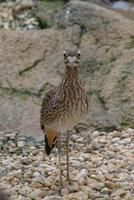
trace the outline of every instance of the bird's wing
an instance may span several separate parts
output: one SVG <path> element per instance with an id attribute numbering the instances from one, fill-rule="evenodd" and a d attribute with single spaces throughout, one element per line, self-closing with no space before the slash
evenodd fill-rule
<path id="1" fill-rule="evenodd" d="M 40 123 L 41 129 L 44 129 L 44 124 L 45 110 L 46 112 L 49 105 L 51 97 L 52 99 L 53 92 L 53 88 L 52 90 L 48 91 L 44 97 L 42 102 L 40 116 Z"/>
<path id="2" fill-rule="evenodd" d="M 55 116 L 55 114 L 57 110 L 60 105 L 60 95 L 58 95 L 58 90 L 53 89 L 51 90 L 47 93 L 43 99 L 42 105 L 41 108 L 40 119 L 40 123 L 41 129 L 44 129 L 44 123 L 47 122 L 47 121 L 51 114 L 51 117 L 52 121 Z"/>

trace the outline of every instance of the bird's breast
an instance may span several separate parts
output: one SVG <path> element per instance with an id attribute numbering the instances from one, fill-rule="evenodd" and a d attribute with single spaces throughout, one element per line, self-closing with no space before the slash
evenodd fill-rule
<path id="1" fill-rule="evenodd" d="M 73 100 L 66 101 L 66 104 L 65 101 L 63 105 L 61 105 L 59 112 L 59 117 L 54 121 L 53 122 L 53 127 L 59 130 L 64 129 L 72 129 L 75 125 L 84 120 L 84 118 L 87 112 L 87 100 L 85 95 L 83 93 L 83 96 L 77 96 L 77 98 L 73 97 Z"/>

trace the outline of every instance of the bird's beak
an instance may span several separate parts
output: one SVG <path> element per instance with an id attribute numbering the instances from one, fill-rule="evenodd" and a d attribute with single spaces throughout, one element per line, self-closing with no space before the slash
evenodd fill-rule
<path id="1" fill-rule="evenodd" d="M 68 58 L 69 64 L 74 64 L 76 62 L 76 58 L 74 57 L 70 57 Z"/>

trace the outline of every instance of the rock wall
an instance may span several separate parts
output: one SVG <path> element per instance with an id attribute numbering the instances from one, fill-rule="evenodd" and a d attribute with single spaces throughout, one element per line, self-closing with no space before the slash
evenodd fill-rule
<path id="1" fill-rule="evenodd" d="M 74 1 L 70 1 L 55 17 L 55 26 L 46 29 L 42 31 L 35 31 L 31 32 L 25 31 L 0 31 L 0 70 L 1 74 L 0 79 L 0 129 L 20 129 L 26 134 L 34 134 L 39 136 L 40 131 L 39 122 L 39 118 L 41 99 L 48 89 L 57 84 L 61 81 L 64 71 L 63 57 L 62 53 L 65 47 L 75 46 L 80 48 L 82 53 L 81 66 L 80 70 L 82 78 L 85 83 L 86 90 L 89 98 L 89 105 L 90 105 L 87 123 L 92 127 L 109 130 L 114 129 L 119 129 L 127 126 L 134 127 L 134 77 L 134 26 L 133 21 L 126 19 L 113 11 L 88 2 Z"/>

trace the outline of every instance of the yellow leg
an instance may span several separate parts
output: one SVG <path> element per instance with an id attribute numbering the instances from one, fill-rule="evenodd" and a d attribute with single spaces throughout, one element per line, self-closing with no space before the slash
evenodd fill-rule
<path id="1" fill-rule="evenodd" d="M 67 131 L 66 145 L 66 153 L 67 167 L 67 180 L 69 184 L 69 131 Z"/>
<path id="2" fill-rule="evenodd" d="M 60 183 L 60 187 L 62 187 L 62 177 L 61 164 L 61 148 L 60 137 L 60 133 L 58 132 L 57 140 L 58 146 L 58 157 L 59 171 L 59 177 Z"/>

